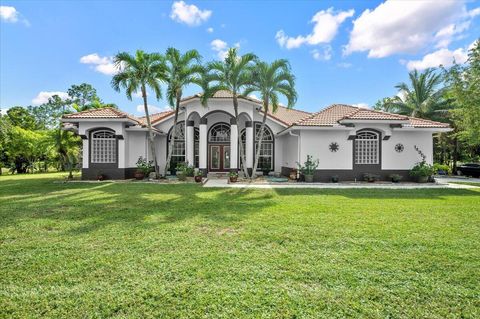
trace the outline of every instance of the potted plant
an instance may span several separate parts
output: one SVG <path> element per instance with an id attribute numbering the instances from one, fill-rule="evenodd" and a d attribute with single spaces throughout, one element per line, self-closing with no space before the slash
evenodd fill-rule
<path id="1" fill-rule="evenodd" d="M 296 169 L 292 169 L 289 174 L 289 178 L 292 180 L 296 180 L 297 178 L 297 171 Z"/>
<path id="2" fill-rule="evenodd" d="M 418 183 L 425 183 L 429 181 L 430 177 L 434 174 L 434 170 L 433 166 L 428 164 L 424 161 L 417 163 L 410 171 L 410 176 L 414 177 Z"/>
<path id="3" fill-rule="evenodd" d="M 100 171 L 97 172 L 97 176 L 96 176 L 98 181 L 102 181 L 106 179 L 106 176 Z"/>
<path id="4" fill-rule="evenodd" d="M 403 177 L 401 175 L 397 174 L 392 174 L 389 176 L 392 182 L 395 183 L 399 183 Z"/>
<path id="5" fill-rule="evenodd" d="M 264 176 L 268 176 L 270 171 L 270 164 L 269 166 L 266 162 L 265 164 L 262 168 L 262 171 Z"/>
<path id="6" fill-rule="evenodd" d="M 301 164 L 297 162 L 298 168 L 299 166 L 299 170 L 305 178 L 305 182 L 309 183 L 313 182 L 314 173 L 317 168 L 319 164 L 319 160 L 312 160 L 313 156 L 309 155 L 307 155 L 307 159 L 304 163 L 304 165 L 301 165 Z"/>
<path id="7" fill-rule="evenodd" d="M 176 167 L 176 175 L 179 181 L 185 181 L 187 180 L 188 166 L 186 163 L 178 163 Z"/>
<path id="8" fill-rule="evenodd" d="M 370 173 L 367 173 L 363 174 L 363 180 L 367 182 L 371 183 L 375 182 L 378 178 L 378 176 L 374 174 Z"/>
<path id="9" fill-rule="evenodd" d="M 231 171 L 229 174 L 229 181 L 233 183 L 237 182 L 238 178 L 238 173 L 234 171 Z"/>
<path id="10" fill-rule="evenodd" d="M 334 176 L 331 176 L 331 182 L 334 183 L 338 183 L 339 179 L 340 178 L 336 175 L 332 175 Z"/>
<path id="11" fill-rule="evenodd" d="M 136 164 L 137 168 L 136 173 L 135 171 L 134 177 L 138 180 L 143 180 L 152 170 L 153 172 L 153 161 L 147 161 L 147 159 L 140 156 L 138 159 Z"/>
<path id="12" fill-rule="evenodd" d="M 194 172 L 194 176 L 195 182 L 200 183 L 202 182 L 203 177 L 203 173 L 199 170 L 198 170 Z"/>

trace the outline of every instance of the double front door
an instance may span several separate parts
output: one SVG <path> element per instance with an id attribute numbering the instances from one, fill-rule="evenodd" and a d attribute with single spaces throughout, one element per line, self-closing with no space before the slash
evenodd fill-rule
<path id="1" fill-rule="evenodd" d="M 209 145 L 209 171 L 225 171 L 229 170 L 230 166 L 230 145 Z"/>

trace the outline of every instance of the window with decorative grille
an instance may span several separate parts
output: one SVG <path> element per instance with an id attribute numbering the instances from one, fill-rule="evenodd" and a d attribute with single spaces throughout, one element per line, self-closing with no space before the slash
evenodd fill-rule
<path id="1" fill-rule="evenodd" d="M 116 151 L 117 153 L 116 144 L 116 138 L 114 133 L 110 131 L 104 130 L 92 132 L 92 146 L 91 163 L 116 163 Z"/>
<path id="2" fill-rule="evenodd" d="M 379 155 L 378 157 L 379 149 L 379 137 L 377 133 L 372 132 L 368 131 L 357 133 L 355 141 L 355 164 L 379 164 Z"/>

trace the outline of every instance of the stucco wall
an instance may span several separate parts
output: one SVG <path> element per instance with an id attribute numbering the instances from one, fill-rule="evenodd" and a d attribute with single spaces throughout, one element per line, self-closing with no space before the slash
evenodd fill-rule
<path id="1" fill-rule="evenodd" d="M 431 132 L 405 131 L 393 130 L 390 140 L 383 141 L 382 158 L 382 169 L 411 169 L 417 162 L 421 161 L 421 157 L 414 148 L 415 145 L 425 154 L 427 163 L 432 164 L 433 158 L 433 140 Z M 403 152 L 399 153 L 395 151 L 395 145 L 399 143 L 403 144 L 404 148 Z"/>
<path id="2" fill-rule="evenodd" d="M 285 134 L 278 138 L 281 142 L 283 146 L 281 161 L 281 166 L 285 167 L 296 168 L 297 166 L 296 162 L 298 161 L 298 138 L 289 134 Z"/>
<path id="3" fill-rule="evenodd" d="M 139 157 L 141 156 L 145 158 L 147 157 L 147 148 L 148 150 L 147 136 L 148 132 L 142 131 L 127 131 L 126 138 L 126 150 L 127 154 L 126 157 L 126 167 L 135 167 Z"/>
<path id="4" fill-rule="evenodd" d="M 302 163 L 307 160 L 307 155 L 312 155 L 314 159 L 319 159 L 319 165 L 318 169 L 352 169 L 352 141 L 348 140 L 348 131 L 320 130 L 300 130 L 301 140 L 301 145 L 300 160 Z M 329 149 L 329 145 L 334 142 L 340 146 L 337 152 L 331 152 Z"/>

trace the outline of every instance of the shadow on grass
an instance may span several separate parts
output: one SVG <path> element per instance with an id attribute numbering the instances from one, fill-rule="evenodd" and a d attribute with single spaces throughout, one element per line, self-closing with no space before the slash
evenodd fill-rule
<path id="1" fill-rule="evenodd" d="M 175 223 L 198 217 L 212 223 L 224 224 L 241 221 L 248 216 L 273 204 L 274 193 L 263 193 L 242 189 L 208 189 L 194 184 L 160 185 L 155 184 L 115 183 L 55 183 L 50 179 L 39 180 L 31 179 L 20 184 L 14 180 L 2 182 L 0 186 L 0 204 L 1 228 L 16 224 L 20 219 L 31 218 L 73 221 L 81 221 L 79 226 L 70 230 L 70 234 L 78 234 L 87 233 L 110 224 L 124 223 L 132 227 L 154 227 L 160 223 Z"/>

